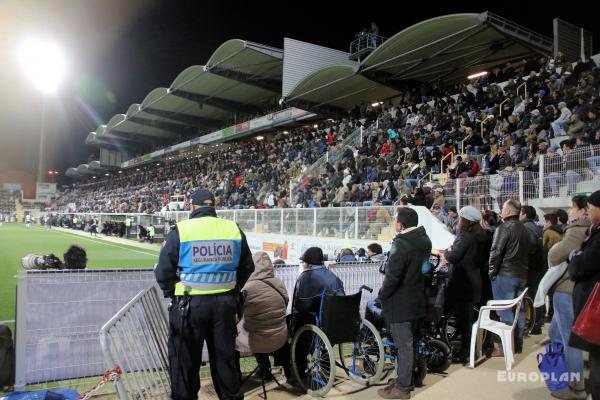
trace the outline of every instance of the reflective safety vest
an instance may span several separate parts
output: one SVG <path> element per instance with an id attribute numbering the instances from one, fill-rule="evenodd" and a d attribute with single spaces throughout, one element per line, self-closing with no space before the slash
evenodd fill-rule
<path id="1" fill-rule="evenodd" d="M 78 219 L 77 218 L 73 218 L 73 224 L 77 224 L 78 223 Z"/>
<path id="2" fill-rule="evenodd" d="M 155 228 L 152 226 L 151 225 L 148 229 L 148 233 L 149 237 L 154 237 L 155 235 Z"/>
<path id="3" fill-rule="evenodd" d="M 127 227 L 131 227 L 132 220 L 130 218 L 126 218 L 125 221 L 126 228 Z"/>
<path id="4" fill-rule="evenodd" d="M 236 274 L 241 255 L 242 236 L 239 228 L 235 222 L 214 217 L 202 217 L 176 223 L 180 239 L 179 254 L 180 279 L 175 288 L 175 295 L 181 295 L 185 293 L 196 295 L 223 293 L 232 290 L 237 283 Z"/>

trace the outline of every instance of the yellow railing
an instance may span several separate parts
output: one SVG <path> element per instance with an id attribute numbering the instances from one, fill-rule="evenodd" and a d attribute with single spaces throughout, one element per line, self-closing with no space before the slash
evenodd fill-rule
<path id="1" fill-rule="evenodd" d="M 527 98 L 527 83 L 525 80 L 522 84 L 517 87 L 516 92 L 517 96 L 519 96 L 519 91 L 521 87 L 524 87 L 524 90 L 525 98 Z"/>
<path id="2" fill-rule="evenodd" d="M 446 159 L 450 157 L 450 163 L 451 165 L 454 161 L 454 152 L 450 153 L 449 153 L 440 160 L 440 173 L 442 174 L 444 173 L 443 164 Z"/>
<path id="3" fill-rule="evenodd" d="M 501 118 L 503 110 L 503 105 L 509 100 L 508 96 L 505 100 L 500 103 L 500 106 L 499 115 Z"/>
<path id="4" fill-rule="evenodd" d="M 482 119 L 481 126 L 481 134 L 483 138 L 484 129 L 484 125 L 487 120 L 492 119 L 495 117 L 492 115 L 488 115 L 483 121 Z"/>
<path id="5" fill-rule="evenodd" d="M 461 142 L 461 155 L 463 158 L 464 160 L 465 154 L 464 147 L 464 143 L 468 138 L 469 140 L 469 136 L 465 137 Z"/>
<path id="6" fill-rule="evenodd" d="M 433 181 L 432 174 L 432 172 L 430 172 L 427 174 L 418 181 L 418 186 L 421 186 L 422 181 L 428 179 L 430 183 Z"/>

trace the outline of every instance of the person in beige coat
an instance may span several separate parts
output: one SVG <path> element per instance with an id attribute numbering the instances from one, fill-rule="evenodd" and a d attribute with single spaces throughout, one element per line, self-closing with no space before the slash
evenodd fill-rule
<path id="1" fill-rule="evenodd" d="M 268 254 L 262 251 L 253 254 L 255 269 L 242 289 L 242 295 L 244 299 L 244 313 L 237 326 L 238 334 L 236 341 L 236 350 L 243 354 L 254 354 L 263 374 L 270 370 L 269 353 L 275 353 L 275 365 L 282 365 L 287 372 L 289 364 L 289 356 L 287 351 L 276 352 L 286 346 L 288 338 L 288 331 L 286 323 L 286 313 L 289 300 L 287 291 L 285 286 L 279 278 L 275 277 L 273 264 Z"/>
<path id="2" fill-rule="evenodd" d="M 574 284 L 566 270 L 564 274 L 553 286 L 553 294 L 552 299 L 554 312 L 549 332 L 550 340 L 563 342 L 567 367 L 570 377 L 579 375 L 580 379 L 569 382 L 569 387 L 552 394 L 556 398 L 585 398 L 583 379 L 583 355 L 581 350 L 568 345 L 574 320 L 573 292 Z M 569 221 L 564 227 L 563 239 L 551 247 L 548 253 L 548 266 L 552 267 L 567 261 L 571 251 L 579 249 L 586 237 L 586 233 L 591 224 L 586 214 L 587 196 L 576 196 L 572 198 L 571 206 L 568 211 Z"/>

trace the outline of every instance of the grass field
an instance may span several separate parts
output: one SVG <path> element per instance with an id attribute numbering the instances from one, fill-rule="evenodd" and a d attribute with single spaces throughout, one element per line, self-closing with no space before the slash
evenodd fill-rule
<path id="1" fill-rule="evenodd" d="M 158 259 L 158 250 L 141 249 L 137 247 L 106 242 L 100 239 L 91 238 L 54 230 L 48 231 L 38 225 L 27 229 L 23 224 L 4 224 L 0 227 L 0 320 L 14 320 L 15 307 L 16 277 L 17 271 L 22 269 L 20 262 L 21 257 L 27 254 L 34 253 L 42 255 L 53 253 L 63 260 L 63 254 L 70 245 L 75 244 L 79 245 L 86 249 L 89 268 L 152 268 Z"/>

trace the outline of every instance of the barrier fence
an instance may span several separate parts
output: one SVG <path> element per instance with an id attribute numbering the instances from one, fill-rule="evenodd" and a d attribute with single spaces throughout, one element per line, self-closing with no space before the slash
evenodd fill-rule
<path id="1" fill-rule="evenodd" d="M 130 398 L 157 398 L 154 393 L 164 393 L 166 386 L 168 360 L 166 348 L 168 299 L 163 299 L 156 285 L 153 271 L 149 269 L 22 271 L 18 275 L 16 330 L 16 389 L 43 388 L 48 389 L 66 387 L 82 392 L 94 385 L 104 371 L 118 363 L 124 374 L 117 387 L 120 397 L 123 391 L 131 392 Z M 365 309 L 367 301 L 375 297 L 384 277 L 378 272 L 380 263 L 358 263 L 332 264 L 328 267 L 341 279 L 348 294 L 355 293 L 364 284 L 374 288 L 373 293 L 363 293 L 361 312 Z M 297 264 L 275 268 L 275 275 L 282 280 L 291 300 L 300 268 Z M 242 370 L 246 372 L 254 367 L 253 357 L 242 361 Z M 209 368 L 205 364 L 201 369 L 201 378 L 210 377 Z M 204 362 L 209 361 L 206 349 L 202 357 Z"/>

